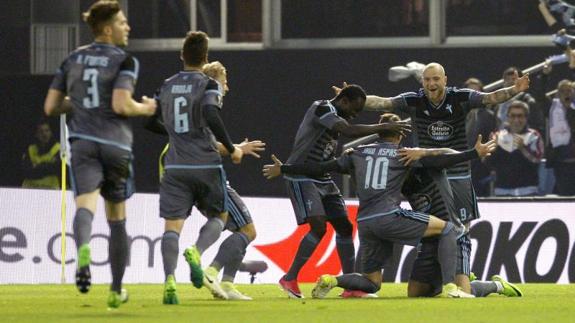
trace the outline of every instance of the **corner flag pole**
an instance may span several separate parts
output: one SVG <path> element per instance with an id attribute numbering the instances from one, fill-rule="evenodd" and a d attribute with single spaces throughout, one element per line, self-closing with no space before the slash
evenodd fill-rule
<path id="1" fill-rule="evenodd" d="M 66 124 L 66 115 L 62 114 L 60 117 L 60 148 L 61 170 L 61 282 L 63 285 L 66 281 L 65 275 L 66 255 L 66 201 L 67 197 L 66 190 L 67 186 L 66 179 L 67 161 L 68 157 L 67 152 L 68 146 L 67 142 L 68 136 Z"/>

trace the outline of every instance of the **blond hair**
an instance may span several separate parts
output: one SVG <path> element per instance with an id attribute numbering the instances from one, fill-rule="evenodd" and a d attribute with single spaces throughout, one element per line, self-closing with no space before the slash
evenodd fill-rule
<path id="1" fill-rule="evenodd" d="M 205 64 L 203 67 L 203 73 L 212 78 L 218 78 L 218 76 L 222 75 L 226 72 L 226 68 L 225 67 L 221 62 L 217 61 L 213 61 L 213 62 Z"/>

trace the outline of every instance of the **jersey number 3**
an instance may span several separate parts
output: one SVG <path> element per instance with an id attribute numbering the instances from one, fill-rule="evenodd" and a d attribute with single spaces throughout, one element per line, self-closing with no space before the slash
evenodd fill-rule
<path id="1" fill-rule="evenodd" d="M 83 98 L 83 106 L 89 109 L 98 107 L 100 104 L 99 100 L 98 81 L 98 70 L 93 68 L 88 68 L 84 70 L 82 80 L 88 82 L 87 93 L 88 96 Z"/>
<path id="2" fill-rule="evenodd" d="M 367 164 L 366 167 L 366 171 L 364 187 L 366 189 L 370 188 L 378 190 L 385 189 L 387 184 L 387 180 L 389 160 L 385 157 L 378 157 L 374 159 L 372 156 L 366 156 L 365 159 Z"/>

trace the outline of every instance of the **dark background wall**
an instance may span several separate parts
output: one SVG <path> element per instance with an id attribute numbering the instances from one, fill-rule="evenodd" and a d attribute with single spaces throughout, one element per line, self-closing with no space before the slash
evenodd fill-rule
<path id="1" fill-rule="evenodd" d="M 503 69 L 511 65 L 523 68 L 536 64 L 558 50 L 550 48 L 477 49 L 430 49 L 312 50 L 220 51 L 210 53 L 210 60 L 220 60 L 227 66 L 230 90 L 224 101 L 223 118 L 235 142 L 240 142 L 243 138 L 260 139 L 267 143 L 267 150 L 260 161 L 247 157 L 240 166 L 227 164 L 228 178 L 240 193 L 247 196 L 283 196 L 285 192 L 282 180 L 268 182 L 261 175 L 261 166 L 269 161 L 269 155 L 273 152 L 281 159 L 285 160 L 289 154 L 297 128 L 306 110 L 314 100 L 333 97 L 330 85 L 338 85 L 345 81 L 360 84 L 370 93 L 385 96 L 391 96 L 402 92 L 415 90 L 419 86 L 413 78 L 395 83 L 386 80 L 389 66 L 402 65 L 413 60 L 425 63 L 435 61 L 445 65 L 450 85 L 460 85 L 467 77 L 474 76 L 488 83 L 499 78 Z M 0 186 L 19 186 L 21 182 L 20 157 L 33 137 L 35 124 L 41 117 L 44 98 L 52 76 L 35 76 L 10 72 L 0 74 L 0 108 L 2 112 L 0 143 Z M 157 157 L 167 139 L 143 130 L 141 118 L 133 121 L 135 135 L 134 152 L 137 190 L 141 192 L 157 192 Z M 164 79 L 181 69 L 178 52 L 142 52 L 133 54 L 140 60 L 142 66 L 136 96 L 151 95 Z M 553 82 L 569 75 L 565 64 L 554 69 Z M 365 113 L 354 122 L 375 122 L 378 118 L 376 113 Z M 5 66 L 16 63 L 28 56 L 10 55 Z M 57 135 L 57 118 L 54 118 L 54 130 Z"/>

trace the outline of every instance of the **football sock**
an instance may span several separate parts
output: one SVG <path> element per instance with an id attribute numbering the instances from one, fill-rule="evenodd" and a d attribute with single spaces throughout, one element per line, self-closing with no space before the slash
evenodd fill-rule
<path id="1" fill-rule="evenodd" d="M 129 249 L 128 238 L 125 225 L 126 220 L 122 220 L 120 221 L 108 221 L 110 229 L 109 254 L 112 276 L 112 283 L 111 290 L 120 293 L 122 285 L 122 281 L 129 255 Z"/>
<path id="2" fill-rule="evenodd" d="M 343 273 L 345 274 L 354 272 L 355 258 L 355 250 L 352 236 L 339 237 L 341 236 L 336 235 L 336 245 Z"/>
<path id="3" fill-rule="evenodd" d="M 455 281 L 456 266 L 457 258 L 457 234 L 454 226 L 451 222 L 447 222 L 445 227 L 442 232 L 439 238 L 438 255 L 438 260 L 440 264 L 441 268 L 443 284 L 451 283 Z"/>
<path id="4" fill-rule="evenodd" d="M 356 273 L 348 274 L 342 275 L 337 277 L 338 286 L 347 290 L 359 290 L 363 291 L 367 293 L 375 293 L 381 288 L 370 280 L 364 276 Z"/>
<path id="5" fill-rule="evenodd" d="M 74 237 L 77 248 L 85 244 L 88 244 L 91 238 L 92 225 L 93 217 L 93 213 L 89 210 L 85 208 L 78 208 L 76 212 L 73 222 Z"/>
<path id="6" fill-rule="evenodd" d="M 195 245 L 199 253 L 201 254 L 214 243 L 218 240 L 225 225 L 221 219 L 217 217 L 212 217 L 208 219 L 208 220 L 200 230 L 199 236 L 197 240 Z"/>
<path id="7" fill-rule="evenodd" d="M 312 231 L 309 231 L 304 237 L 301 241 L 292 264 L 290 268 L 283 279 L 287 280 L 291 280 L 296 279 L 301 269 L 305 264 L 315 250 L 317 246 L 320 241 Z"/>
<path id="8" fill-rule="evenodd" d="M 491 281 L 478 281 L 476 280 L 471 282 L 471 293 L 477 297 L 483 297 L 487 296 L 492 293 L 497 293 L 498 289 L 496 283 Z"/>
<path id="9" fill-rule="evenodd" d="M 246 235 L 240 232 L 236 232 L 227 239 L 224 243 L 229 242 L 229 244 L 233 245 L 236 253 L 225 263 L 223 271 L 222 281 L 226 281 L 233 282 L 236 274 L 243 260 L 246 253 L 246 249 L 250 241 Z M 223 243 L 221 249 L 223 248 Z"/>
<path id="10" fill-rule="evenodd" d="M 168 275 L 174 275 L 177 264 L 179 252 L 179 234 L 174 231 L 165 231 L 162 237 L 161 244 L 161 249 L 164 268 L 165 276 L 168 277 Z"/>

